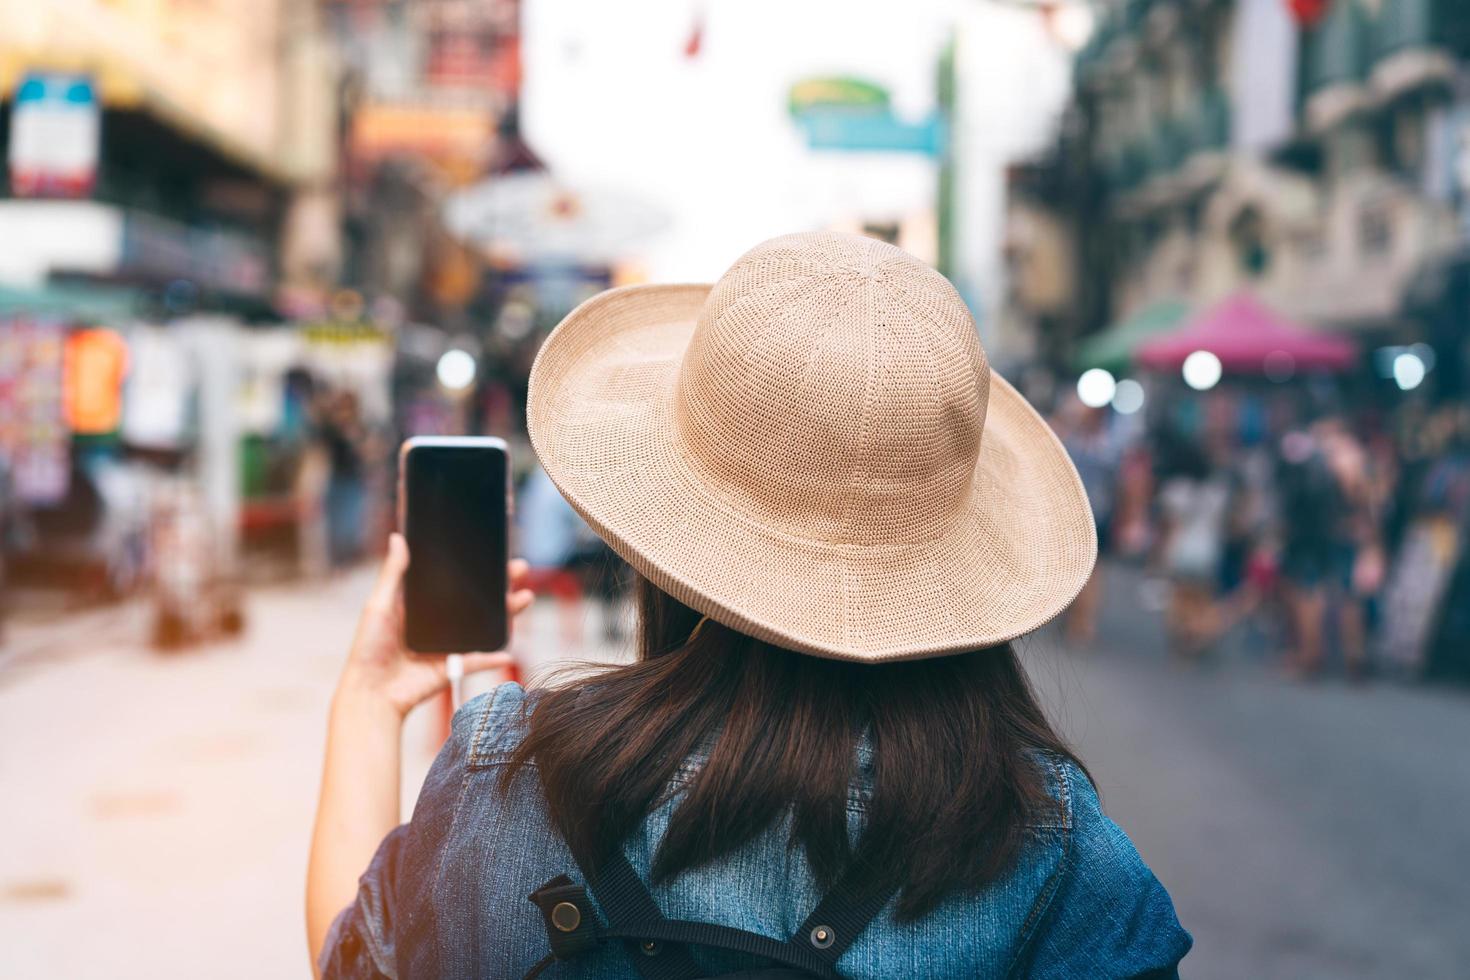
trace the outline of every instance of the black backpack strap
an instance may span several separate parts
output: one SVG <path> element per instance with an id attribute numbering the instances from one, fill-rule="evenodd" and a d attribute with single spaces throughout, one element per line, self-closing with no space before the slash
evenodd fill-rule
<path id="1" fill-rule="evenodd" d="M 665 919 L 648 889 L 620 849 L 604 860 L 590 886 L 609 922 L 605 927 L 599 922 L 585 891 L 564 875 L 550 881 L 529 898 L 541 911 L 553 954 L 532 970 L 536 976 L 553 961 L 573 957 L 608 939 L 621 940 L 642 980 L 698 980 L 703 974 L 687 948 L 692 945 L 723 949 L 760 957 L 826 980 L 842 980 L 835 964 L 886 903 L 894 890 L 878 891 L 862 888 L 862 875 L 853 867 L 844 874 L 790 939 L 783 941 L 743 930 L 715 924 Z"/>
<path id="2" fill-rule="evenodd" d="M 795 944 L 804 944 L 815 952 L 825 964 L 833 968 L 843 954 L 881 911 L 895 892 L 896 888 L 874 889 L 867 885 L 863 868 L 854 860 L 799 928 L 790 941 Z"/>
<path id="3" fill-rule="evenodd" d="M 553 962 L 567 960 L 589 951 L 609 939 L 623 939 L 635 967 L 644 980 L 693 980 L 702 976 L 687 949 L 651 939 L 648 931 L 664 920 L 646 889 L 628 884 L 619 869 L 614 875 L 619 886 L 608 894 L 614 906 L 602 906 L 614 923 L 603 927 L 585 888 L 563 875 L 549 881 L 528 897 L 541 913 L 551 953 L 533 967 L 524 980 L 539 977 Z M 636 875 L 629 866 L 626 873 L 637 883 Z"/>
<path id="4" fill-rule="evenodd" d="M 667 956 L 687 963 L 694 972 L 658 974 L 658 979 L 695 978 L 701 976 L 685 946 L 694 945 L 725 949 L 761 957 L 831 980 L 842 980 L 836 970 L 836 963 L 885 905 L 895 890 L 866 888 L 862 867 L 852 864 L 789 940 L 781 941 L 759 934 L 715 924 L 664 919 L 645 884 L 619 849 L 604 863 L 591 887 L 611 922 L 605 935 L 620 935 L 636 940 L 629 944 L 629 954 L 637 961 Z M 649 957 L 648 941 L 663 945 L 663 952 Z"/>
<path id="5" fill-rule="evenodd" d="M 667 922 L 647 888 L 619 847 L 599 866 L 596 878 L 588 877 L 592 890 L 610 923 L 603 935 L 622 939 L 634 966 L 645 980 L 696 980 L 703 975 L 686 947 L 664 937 L 651 935 L 651 929 Z"/>
<path id="6" fill-rule="evenodd" d="M 763 935 L 717 924 L 676 920 L 666 920 L 656 923 L 640 923 L 629 947 L 635 966 L 639 966 L 639 952 L 656 957 L 660 948 L 673 950 L 690 944 L 741 953 L 764 958 L 822 980 L 841 980 L 840 974 L 814 954 L 811 950 L 791 941 L 776 940 Z M 695 973 L 677 975 L 681 980 L 685 977 L 698 978 L 706 976 L 695 967 Z M 607 935 L 622 935 L 620 930 L 612 930 Z"/>

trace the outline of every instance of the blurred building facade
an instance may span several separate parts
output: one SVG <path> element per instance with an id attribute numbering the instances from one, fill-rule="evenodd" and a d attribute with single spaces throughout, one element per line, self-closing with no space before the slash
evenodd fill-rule
<path id="1" fill-rule="evenodd" d="M 75 0 L 43 4 L 6 0 L 0 6 L 0 144 L 10 165 L 0 185 L 0 280 L 36 287 L 61 274 L 154 288 L 176 280 L 229 301 L 266 306 L 279 285 L 323 288 L 335 279 L 339 260 L 333 184 L 336 164 L 334 62 L 311 0 L 248 0 L 186 6 L 147 0 Z"/>
<path id="2" fill-rule="evenodd" d="M 0 539 L 0 563 L 16 582 L 64 587 L 79 594 L 121 596 L 147 583 L 154 589 L 160 642 L 241 626 L 238 559 L 242 537 L 292 523 L 309 510 L 295 486 L 317 413 L 306 378 L 357 397 L 366 416 L 386 400 L 382 333 L 364 329 L 368 343 L 339 344 L 339 335 L 300 321 L 326 315 L 343 273 L 339 154 L 341 111 L 338 58 L 316 0 L 229 0 L 185 4 L 153 0 L 62 0 L 46 4 L 0 1 L 0 409 L 0 520 L 10 532 Z"/>
<path id="3" fill-rule="evenodd" d="M 441 219 L 445 197 L 526 156 L 517 125 L 521 77 L 519 0 L 472 2 L 465 0 L 323 0 L 326 22 L 345 63 L 342 84 L 344 111 L 343 150 L 348 254 L 346 281 L 363 292 L 381 292 L 405 300 L 411 314 L 454 328 L 469 330 L 468 308 L 481 285 L 485 266 L 478 255 L 446 232 Z"/>
<path id="4" fill-rule="evenodd" d="M 1460 389 L 1464 310 L 1445 311 L 1462 300 L 1451 287 L 1465 276 L 1459 252 L 1470 226 L 1470 23 L 1455 0 L 1331 0 L 1315 4 L 1277 0 L 1116 0 L 1105 5 L 1096 33 L 1076 62 L 1073 90 L 1058 141 L 1043 160 L 1012 171 L 1009 198 L 1010 312 L 1038 328 L 1045 352 L 1065 358 L 1078 338 L 1162 302 L 1182 300 L 1198 308 L 1244 287 L 1289 316 L 1314 325 L 1360 333 L 1370 344 L 1425 339 L 1441 351 L 1441 388 Z"/>

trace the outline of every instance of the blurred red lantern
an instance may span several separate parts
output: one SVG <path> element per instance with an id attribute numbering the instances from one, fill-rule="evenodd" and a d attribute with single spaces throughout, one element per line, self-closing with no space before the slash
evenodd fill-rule
<path id="1" fill-rule="evenodd" d="M 702 48 L 704 28 L 704 17 L 702 9 L 696 12 L 696 17 L 684 48 L 685 57 L 692 60 L 698 57 Z"/>
<path id="2" fill-rule="evenodd" d="M 1330 7 L 1332 0 L 1286 0 L 1287 5 L 1298 24 L 1304 27 L 1312 26 L 1324 16 Z"/>

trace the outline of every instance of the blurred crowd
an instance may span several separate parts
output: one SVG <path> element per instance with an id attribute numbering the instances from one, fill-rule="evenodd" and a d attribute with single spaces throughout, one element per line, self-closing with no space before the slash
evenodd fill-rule
<path id="1" fill-rule="evenodd" d="M 1175 401 L 1163 415 L 1148 421 L 1068 401 L 1053 422 L 1072 454 L 1093 504 L 1105 562 L 1069 617 L 1067 631 L 1075 641 L 1092 640 L 1109 564 L 1135 564 L 1145 571 L 1143 602 L 1162 613 L 1170 651 L 1183 660 L 1200 660 L 1242 645 L 1297 677 L 1340 671 L 1357 680 L 1375 673 L 1405 676 L 1465 674 L 1466 654 L 1452 639 L 1465 634 L 1455 611 L 1468 603 L 1466 556 L 1458 553 L 1459 531 L 1470 517 L 1470 412 L 1457 404 L 1391 418 L 1371 411 L 1309 411 L 1295 395 L 1223 391 L 1206 398 Z"/>

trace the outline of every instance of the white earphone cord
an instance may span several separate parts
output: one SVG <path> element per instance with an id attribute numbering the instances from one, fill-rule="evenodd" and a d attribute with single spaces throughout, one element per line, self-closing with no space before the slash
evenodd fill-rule
<path id="1" fill-rule="evenodd" d="M 453 709 L 457 711 L 463 702 L 463 691 L 464 663 L 462 654 L 452 653 L 447 655 L 446 662 L 446 674 L 449 680 L 452 704 Z"/>

